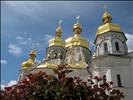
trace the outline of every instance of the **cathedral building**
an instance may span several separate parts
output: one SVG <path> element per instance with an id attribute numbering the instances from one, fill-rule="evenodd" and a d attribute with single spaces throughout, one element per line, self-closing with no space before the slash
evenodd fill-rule
<path id="1" fill-rule="evenodd" d="M 96 35 L 94 42 L 95 46 L 96 46 L 95 51 L 93 55 L 93 57 L 90 48 L 89 41 L 83 37 L 82 36 L 82 32 L 83 30 L 82 26 L 79 21 L 79 16 L 77 17 L 77 21 L 73 26 L 73 35 L 69 38 L 64 41 L 62 38 L 63 31 L 61 27 L 61 19 L 55 33 L 55 37 L 53 39 L 49 40 L 49 45 L 46 49 L 46 55 L 45 60 L 40 63 L 38 63 L 35 61 L 37 54 L 36 50 L 31 51 L 30 56 L 28 60 L 22 63 L 22 72 L 20 76 L 21 80 L 26 74 L 33 73 L 40 71 L 45 71 L 49 73 L 53 73 L 52 69 L 57 68 L 58 65 L 62 65 L 67 64 L 68 68 L 69 68 L 74 71 L 69 74 L 69 75 L 74 76 L 79 76 L 84 79 L 86 80 L 90 74 L 88 73 L 90 70 L 92 76 L 106 76 L 107 81 L 113 81 L 114 83 L 114 88 L 118 88 L 124 92 L 126 96 L 125 95 L 125 100 L 132 100 L 133 96 L 133 52 L 128 52 L 128 48 L 126 43 L 127 39 L 124 33 L 121 29 L 120 25 L 113 23 L 111 14 L 109 12 L 105 11 L 102 18 L 103 22 L 103 26 L 102 24 L 97 30 Z"/>

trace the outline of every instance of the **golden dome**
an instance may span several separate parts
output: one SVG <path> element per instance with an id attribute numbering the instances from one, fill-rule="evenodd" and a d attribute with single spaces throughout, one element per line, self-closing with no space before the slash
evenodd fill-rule
<path id="1" fill-rule="evenodd" d="M 60 19 L 58 23 L 59 24 L 57 29 L 56 30 L 56 36 L 61 37 L 62 31 L 61 27 L 62 19 Z"/>
<path id="2" fill-rule="evenodd" d="M 32 50 L 34 51 L 31 51 L 30 55 L 29 53 L 30 57 L 35 58 L 36 56 L 36 50 Z"/>
<path id="3" fill-rule="evenodd" d="M 105 12 L 102 17 L 104 25 L 106 23 L 111 23 L 112 19 L 112 17 L 110 13 L 106 11 Z"/>
<path id="4" fill-rule="evenodd" d="M 56 30 L 56 37 L 50 40 L 49 41 L 49 46 L 58 46 L 65 47 L 65 43 L 62 39 L 61 37 L 62 31 L 61 26 L 62 20 L 60 19 L 58 23 L 59 23 L 59 25 L 57 29 Z"/>
<path id="5" fill-rule="evenodd" d="M 63 39 L 62 41 L 62 38 L 57 36 L 56 37 L 50 40 L 49 41 L 49 46 L 58 46 L 65 47 L 65 43 Z"/>
<path id="6" fill-rule="evenodd" d="M 76 19 L 77 19 L 77 23 L 73 25 L 73 32 L 75 32 L 75 34 L 80 34 L 82 31 L 82 27 L 79 22 L 80 16 L 77 16 Z"/>
<path id="7" fill-rule="evenodd" d="M 79 46 L 80 46 L 84 47 L 89 48 L 89 43 L 86 39 L 81 36 L 80 35 L 81 31 L 82 33 L 82 27 L 78 21 L 80 17 L 81 16 L 77 16 L 77 23 L 73 25 L 73 30 L 75 34 L 74 36 L 67 39 L 66 39 L 65 43 L 66 41 L 65 47 Z"/>
<path id="8" fill-rule="evenodd" d="M 118 33 L 122 32 L 120 26 L 117 24 L 111 23 L 107 23 L 99 27 L 97 31 L 96 36 L 103 34 L 110 31 L 114 32 L 118 32 Z"/>
<path id="9" fill-rule="evenodd" d="M 61 37 L 62 31 L 61 27 L 59 26 L 56 30 L 56 36 Z"/>
<path id="10" fill-rule="evenodd" d="M 112 17 L 112 15 L 108 12 L 106 11 L 103 15 L 102 17 L 103 19 L 107 17 L 113 18 Z"/>
<path id="11" fill-rule="evenodd" d="M 80 29 L 81 33 L 82 31 L 82 26 L 78 23 L 77 23 L 73 25 L 73 31 L 77 30 L 75 29 Z"/>
<path id="12" fill-rule="evenodd" d="M 28 59 L 28 60 L 22 63 L 22 69 L 24 70 L 30 67 L 34 64 L 34 61 L 30 59 Z"/>
<path id="13" fill-rule="evenodd" d="M 74 36 L 67 39 L 66 39 L 65 43 L 66 41 L 65 47 L 79 46 L 80 46 L 84 47 L 89 48 L 89 42 L 84 38 L 79 35 L 74 35 Z"/>
<path id="14" fill-rule="evenodd" d="M 110 13 L 106 11 L 105 12 L 102 17 L 103 21 L 104 24 L 99 27 L 96 33 L 96 36 L 103 34 L 110 31 L 119 33 L 122 32 L 120 26 L 117 24 L 111 23 L 112 19 L 112 17 Z"/>
<path id="15" fill-rule="evenodd" d="M 21 66 L 22 66 L 22 70 L 25 70 L 34 65 L 35 61 L 34 63 L 36 55 L 36 50 L 32 50 L 34 51 L 31 51 L 30 55 L 29 53 L 30 57 L 27 61 L 23 62 Z"/>

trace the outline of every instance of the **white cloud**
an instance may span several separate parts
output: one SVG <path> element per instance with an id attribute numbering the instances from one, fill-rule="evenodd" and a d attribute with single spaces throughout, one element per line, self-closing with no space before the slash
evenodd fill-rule
<path id="1" fill-rule="evenodd" d="M 16 80 L 11 80 L 9 83 L 5 84 L 1 84 L 1 88 L 3 91 L 5 87 L 9 87 L 14 85 L 18 83 L 17 82 Z"/>
<path id="2" fill-rule="evenodd" d="M 22 48 L 17 46 L 16 44 L 11 44 L 8 46 L 9 50 L 7 51 L 15 55 L 20 55 L 22 52 Z"/>
<path id="3" fill-rule="evenodd" d="M 30 37 L 26 39 L 29 41 L 33 41 L 32 40 Z"/>
<path id="4" fill-rule="evenodd" d="M 28 43 L 25 41 L 21 41 L 20 44 L 25 45 Z"/>
<path id="5" fill-rule="evenodd" d="M 44 39 L 45 40 L 47 41 L 51 39 L 52 37 L 53 39 L 53 36 L 48 34 L 45 34 Z"/>
<path id="6" fill-rule="evenodd" d="M 128 40 L 127 41 L 128 51 L 130 51 L 128 52 L 133 51 L 133 34 L 129 34 L 127 33 L 125 34 Z"/>
<path id="7" fill-rule="evenodd" d="M 17 81 L 15 80 L 11 80 L 7 85 L 7 86 L 11 86 L 17 84 Z"/>
<path id="8" fill-rule="evenodd" d="M 26 45 L 27 44 L 27 40 L 26 42 L 25 39 L 22 37 L 21 36 L 17 36 L 16 39 L 20 41 L 18 42 L 23 45 Z"/>
<path id="9" fill-rule="evenodd" d="M 32 45 L 32 48 L 38 48 L 40 45 L 40 43 L 36 42 L 38 43 L 32 43 L 31 47 Z"/>
<path id="10" fill-rule="evenodd" d="M 7 64 L 7 61 L 5 59 L 1 59 L 1 64 Z"/>
<path id="11" fill-rule="evenodd" d="M 19 36 L 15 37 L 19 40 L 23 40 L 23 37 Z"/>

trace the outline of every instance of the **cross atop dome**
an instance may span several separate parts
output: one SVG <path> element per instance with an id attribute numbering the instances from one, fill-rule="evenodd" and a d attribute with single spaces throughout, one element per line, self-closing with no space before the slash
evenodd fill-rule
<path id="1" fill-rule="evenodd" d="M 61 18 L 60 18 L 58 22 L 58 26 L 56 30 L 56 36 L 61 37 L 62 29 L 61 30 L 61 25 L 63 21 Z"/>
<path id="2" fill-rule="evenodd" d="M 105 6 L 103 7 L 105 12 L 107 12 L 107 5 L 103 5 Z"/>
<path id="3" fill-rule="evenodd" d="M 104 5 L 104 13 L 102 17 L 103 21 L 104 24 L 109 23 L 111 23 L 112 19 L 112 18 L 111 14 L 107 11 L 107 5 Z"/>
<path id="4" fill-rule="evenodd" d="M 76 22 L 73 26 L 73 30 L 75 33 L 76 34 L 80 34 L 82 31 L 82 27 L 79 22 L 80 16 L 77 16 L 76 18 L 77 20 L 77 24 Z"/>
<path id="5" fill-rule="evenodd" d="M 75 18 L 77 19 L 77 23 L 79 23 L 80 16 L 79 15 Z"/>
<path id="6" fill-rule="evenodd" d="M 60 18 L 58 22 L 58 23 L 60 27 L 63 21 L 61 18 Z"/>

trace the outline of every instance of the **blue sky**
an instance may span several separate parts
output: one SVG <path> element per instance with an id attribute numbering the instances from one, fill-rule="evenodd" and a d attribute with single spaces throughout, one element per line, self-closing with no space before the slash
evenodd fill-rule
<path id="1" fill-rule="evenodd" d="M 27 59 L 28 59 L 28 55 L 30 51 L 34 48 L 37 48 L 37 60 L 41 60 L 46 57 L 45 56 L 46 51 L 45 51 L 48 46 L 48 40 L 55 36 L 55 29 L 56 29 L 58 25 L 58 21 L 61 17 L 63 20 L 62 26 L 63 32 L 63 39 L 65 39 L 73 35 L 72 28 L 73 24 L 76 23 L 76 16 L 79 15 L 80 17 L 80 23 L 81 23 L 83 27 L 83 31 L 81 34 L 84 38 L 85 36 L 87 40 L 89 40 L 91 45 L 91 49 L 92 49 L 94 38 L 95 40 L 95 34 L 99 26 L 102 25 L 102 15 L 104 11 L 103 7 L 105 4 L 108 6 L 108 10 L 112 15 L 114 24 L 115 23 L 120 24 L 121 27 L 123 31 L 126 35 L 128 39 L 127 43 L 129 48 L 129 50 L 133 50 L 133 45 L 132 47 L 131 43 L 133 39 L 133 2 L 131 1 L 112 1 L 104 2 L 106 1 L 101 2 L 95 1 L 96 2 L 90 1 L 37 1 L 2 1 L 1 8 L 1 63 L 1 76 L 2 84 L 8 84 L 18 79 L 19 74 L 21 67 L 21 63 Z"/>

